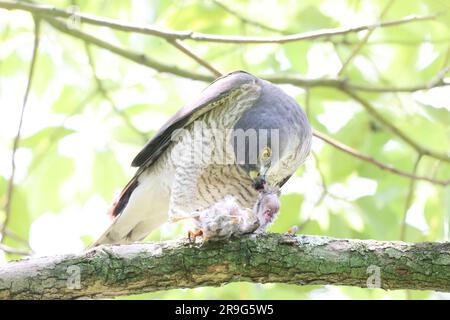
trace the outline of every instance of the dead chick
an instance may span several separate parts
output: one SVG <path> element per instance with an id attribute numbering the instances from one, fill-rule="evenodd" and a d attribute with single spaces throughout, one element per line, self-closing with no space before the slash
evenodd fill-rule
<path id="1" fill-rule="evenodd" d="M 189 238 L 201 235 L 204 241 L 215 240 L 223 240 L 231 237 L 254 232 L 259 226 L 257 218 L 250 209 L 244 209 L 239 206 L 235 198 L 231 196 L 226 196 L 223 200 L 217 203 L 210 208 L 199 212 L 194 216 L 195 230 L 194 232 L 189 232 Z"/>
<path id="2" fill-rule="evenodd" d="M 274 220 L 280 208 L 279 195 L 279 188 L 272 188 L 266 187 L 260 191 L 257 202 L 253 209 L 245 208 L 240 207 L 235 198 L 229 195 L 208 209 L 202 210 L 187 218 L 192 218 L 194 222 L 194 231 L 188 231 L 188 238 L 194 240 L 201 235 L 204 241 L 215 241 L 228 239 L 234 236 L 239 236 L 252 233 L 263 233 Z"/>
<path id="3" fill-rule="evenodd" d="M 280 208 L 280 200 L 279 202 L 280 191 L 278 187 L 272 187 L 266 186 L 260 191 L 257 203 L 256 203 L 253 211 L 257 217 L 259 223 L 259 227 L 256 231 L 257 233 L 261 233 L 265 232 L 270 225 L 276 218 Z"/>

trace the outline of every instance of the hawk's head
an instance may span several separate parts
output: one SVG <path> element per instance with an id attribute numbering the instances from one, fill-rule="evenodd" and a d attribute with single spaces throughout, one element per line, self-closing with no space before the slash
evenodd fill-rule
<path id="1" fill-rule="evenodd" d="M 261 94 L 252 107 L 244 113 L 234 126 L 233 138 L 232 142 L 237 163 L 251 178 L 256 189 L 261 190 L 264 185 L 275 186 L 281 186 L 296 170 L 305 160 L 310 151 L 312 135 L 311 128 L 304 112 L 294 99 L 284 92 L 278 87 L 266 81 L 261 81 L 262 85 Z"/>

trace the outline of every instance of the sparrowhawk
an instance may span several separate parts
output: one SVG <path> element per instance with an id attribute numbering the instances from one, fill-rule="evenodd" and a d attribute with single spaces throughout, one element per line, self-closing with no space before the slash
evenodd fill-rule
<path id="1" fill-rule="evenodd" d="M 292 97 L 270 82 L 258 78 L 244 71 L 236 71 L 217 79 L 202 92 L 197 99 L 180 110 L 164 124 L 161 128 L 147 143 L 132 162 L 132 166 L 138 167 L 137 172 L 121 193 L 118 199 L 111 207 L 110 214 L 113 220 L 110 226 L 94 245 L 113 243 L 127 243 L 142 240 L 153 230 L 165 222 L 190 213 L 197 212 L 210 208 L 228 196 L 232 196 L 241 208 L 253 208 L 258 199 L 259 191 L 265 186 L 281 187 L 305 160 L 310 151 L 312 132 L 305 113 Z"/>

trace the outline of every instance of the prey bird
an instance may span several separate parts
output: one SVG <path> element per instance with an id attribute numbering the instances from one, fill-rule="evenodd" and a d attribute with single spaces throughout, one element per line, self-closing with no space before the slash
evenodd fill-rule
<path id="1" fill-rule="evenodd" d="M 265 188 L 280 187 L 291 177 L 308 156 L 311 147 L 312 133 L 307 117 L 296 101 L 277 86 L 243 71 L 236 71 L 217 79 L 201 92 L 197 99 L 180 110 L 163 125 L 133 160 L 132 166 L 138 167 L 135 175 L 125 187 L 109 211 L 112 221 L 109 227 L 92 246 L 103 244 L 123 244 L 142 240 L 152 231 L 165 222 L 210 208 L 231 196 L 240 208 L 253 208 Z"/>
<path id="2" fill-rule="evenodd" d="M 194 221 L 194 230 L 188 231 L 188 239 L 195 241 L 196 237 L 202 236 L 204 242 L 209 241 L 225 240 L 230 238 L 253 233 L 263 233 L 275 219 L 280 208 L 280 204 L 279 200 L 280 192 L 278 187 L 271 187 L 265 186 L 259 192 L 259 197 L 253 209 L 247 208 L 241 208 L 237 202 L 235 197 L 228 195 L 221 201 L 215 204 L 211 207 L 202 211 L 198 211 L 188 216 L 174 217 L 171 220 L 176 221 L 190 219 Z"/>

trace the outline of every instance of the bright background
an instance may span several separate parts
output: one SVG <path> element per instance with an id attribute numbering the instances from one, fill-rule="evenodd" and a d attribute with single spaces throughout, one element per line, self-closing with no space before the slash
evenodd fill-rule
<path id="1" fill-rule="evenodd" d="M 109 205 L 134 172 L 130 162 L 149 137 L 178 109 L 197 96 L 207 83 L 160 73 L 93 46 L 89 47 L 92 59 L 90 63 L 84 42 L 59 32 L 43 21 L 38 59 L 24 119 L 20 144 L 16 154 L 16 173 L 11 213 L 5 245 L 46 255 L 80 251 L 105 229 L 108 223 L 106 212 Z M 314 154 L 283 189 L 281 216 L 271 228 L 271 232 L 284 232 L 292 225 L 301 225 L 301 233 L 347 238 L 386 240 L 399 240 L 403 223 L 406 241 L 449 241 L 450 188 L 420 181 L 411 187 L 411 180 L 379 169 L 315 139 L 313 143 Z M 74 4 L 83 12 L 135 23 L 215 34 L 270 36 L 377 22 L 388 1 L 305 1 L 225 1 L 229 11 L 215 1 L 80 1 L 49 0 L 40 2 L 66 8 Z M 394 20 L 410 15 L 444 14 L 432 20 L 376 29 L 342 74 L 353 83 L 377 87 L 399 87 L 427 84 L 450 63 L 450 2 L 443 0 L 398 0 L 391 5 L 381 20 Z M 227 44 L 187 41 L 186 45 L 205 60 L 224 72 L 242 69 L 258 75 L 288 75 L 312 78 L 333 78 L 367 32 L 363 31 L 314 41 L 302 41 L 285 44 Z M 410 173 L 417 159 L 417 152 L 369 115 L 361 105 L 338 90 L 321 86 L 309 90 L 291 85 L 281 85 L 306 109 L 313 127 L 362 152 Z M 12 142 L 16 135 L 33 47 L 33 20 L 27 12 L 0 10 L 0 223 L 4 217 L 8 181 L 11 175 Z M 426 148 L 448 154 L 450 149 L 450 91 L 448 87 L 401 93 L 359 93 L 398 128 Z M 140 295 L 132 298 L 152 299 L 177 298 L 321 299 L 332 298 L 355 299 L 450 298 L 448 294 L 423 291 L 385 291 L 346 287 L 235 283 L 218 288 L 181 289 Z M 83 30 L 104 40 L 179 68 L 209 75 L 208 71 L 161 38 L 114 31 L 107 28 L 81 25 Z M 420 161 L 416 173 L 440 179 L 449 179 L 450 164 L 425 156 Z M 175 238 L 183 235 L 181 226 L 165 225 L 147 239 L 154 240 Z M 0 265 L 19 256 L 0 251 Z M 96 75 L 105 91 L 100 91 L 93 73 L 93 63 Z M 245 18 L 261 23 L 263 27 L 248 22 Z"/>

